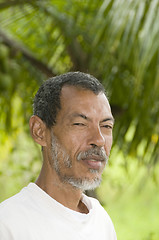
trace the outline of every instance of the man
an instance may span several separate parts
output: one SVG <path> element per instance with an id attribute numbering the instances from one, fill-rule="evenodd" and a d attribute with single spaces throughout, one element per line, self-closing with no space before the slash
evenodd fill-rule
<path id="1" fill-rule="evenodd" d="M 71 72 L 50 79 L 43 83 L 35 96 L 34 103 L 34 114 L 30 120 L 30 126 L 31 134 L 35 142 L 42 146 L 43 163 L 41 171 L 39 176 L 35 183 L 31 183 L 19 193 L 2 203 L 0 207 L 0 240 L 64 240 L 98 240 L 116 240 L 116 234 L 111 220 L 108 215 L 96 199 L 87 197 L 83 192 L 87 190 L 96 188 L 100 183 L 103 170 L 108 160 L 112 143 L 112 131 L 114 122 L 110 107 L 103 87 L 96 78 L 90 75 L 79 72 Z"/>

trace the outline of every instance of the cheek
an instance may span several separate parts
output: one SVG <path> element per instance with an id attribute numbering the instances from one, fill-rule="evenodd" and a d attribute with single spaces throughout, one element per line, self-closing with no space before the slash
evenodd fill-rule
<path id="1" fill-rule="evenodd" d="M 70 149 L 74 154 L 82 150 L 80 149 L 83 148 L 84 142 L 84 141 L 83 137 L 79 135 L 80 136 L 75 136 L 71 137 L 69 142 L 67 143 Z"/>
<path id="2" fill-rule="evenodd" d="M 106 138 L 106 141 L 105 148 L 107 156 L 111 155 L 110 154 L 110 152 L 112 145 L 112 136 L 110 136 Z"/>
<path id="3" fill-rule="evenodd" d="M 83 147 L 84 141 L 83 136 L 78 134 L 68 134 L 66 135 L 61 138 L 60 139 L 60 144 L 63 145 L 63 146 L 67 152 L 67 153 L 73 157 L 79 150 L 80 152 L 82 145 Z"/>

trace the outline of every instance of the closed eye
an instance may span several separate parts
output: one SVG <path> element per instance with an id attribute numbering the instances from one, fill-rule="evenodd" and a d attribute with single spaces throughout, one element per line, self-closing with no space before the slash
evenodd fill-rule
<path id="1" fill-rule="evenodd" d="M 104 126 L 100 126 L 108 129 L 110 129 L 114 128 L 110 125 L 102 125 Z"/>
<path id="2" fill-rule="evenodd" d="M 73 123 L 73 125 L 80 126 L 85 126 L 85 124 L 81 123 Z"/>

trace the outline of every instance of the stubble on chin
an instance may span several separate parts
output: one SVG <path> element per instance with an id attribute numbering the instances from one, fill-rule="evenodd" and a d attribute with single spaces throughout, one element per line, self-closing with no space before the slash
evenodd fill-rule
<path id="1" fill-rule="evenodd" d="M 71 184 L 74 188 L 79 189 L 83 191 L 90 190 L 97 188 L 100 185 L 101 181 L 101 176 L 99 176 L 99 170 L 89 169 L 90 174 L 91 173 L 96 176 L 93 177 L 92 175 L 92 179 L 84 177 L 85 178 L 77 178 L 73 176 L 66 175 L 62 173 L 62 167 L 60 161 L 62 158 L 65 167 L 68 169 L 71 169 L 72 167 L 72 162 L 69 155 L 66 152 L 59 143 L 57 138 L 55 137 L 53 133 L 52 132 L 52 137 L 51 148 L 52 156 L 50 162 L 51 167 L 55 170 L 61 181 L 62 182 L 66 184 Z M 89 150 L 84 152 L 80 152 L 78 156 L 77 157 L 77 161 L 81 161 L 83 157 L 94 154 L 100 154 L 103 159 L 107 162 L 108 159 L 104 151 L 102 150 L 97 149 L 93 150 Z"/>

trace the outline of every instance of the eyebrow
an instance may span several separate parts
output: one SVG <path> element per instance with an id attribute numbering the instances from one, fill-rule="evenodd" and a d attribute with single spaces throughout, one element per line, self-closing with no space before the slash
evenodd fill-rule
<path id="1" fill-rule="evenodd" d="M 90 118 L 83 114 L 77 113 L 75 113 L 71 116 L 74 117 L 80 117 L 86 120 L 91 121 L 91 118 Z M 108 121 L 112 121 L 114 124 L 115 121 L 113 117 L 111 117 L 113 116 L 106 118 L 101 121 L 101 123 L 104 122 Z"/>
<path id="2" fill-rule="evenodd" d="M 104 119 L 100 122 L 112 121 L 114 124 L 115 120 L 113 117 L 109 117 Z"/>
<path id="3" fill-rule="evenodd" d="M 80 117 L 86 120 L 92 120 L 90 118 L 83 114 L 77 113 L 75 113 L 71 116 L 74 117 Z"/>

